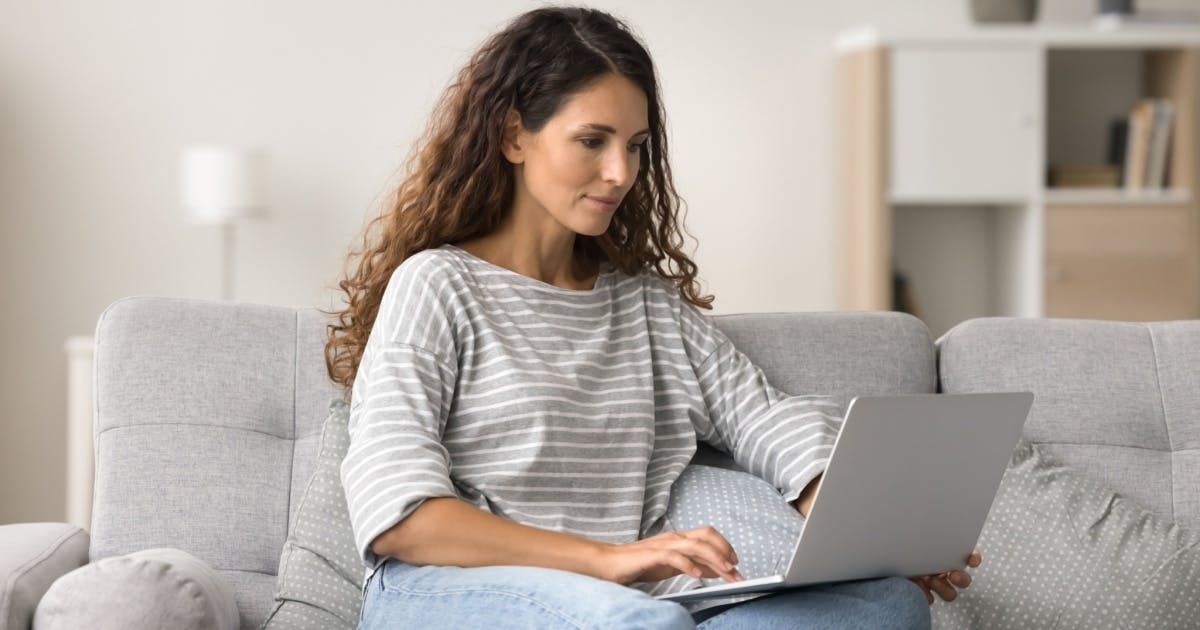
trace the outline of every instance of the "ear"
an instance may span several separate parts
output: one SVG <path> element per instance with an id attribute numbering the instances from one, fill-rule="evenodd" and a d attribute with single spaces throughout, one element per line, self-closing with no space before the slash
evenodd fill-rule
<path id="1" fill-rule="evenodd" d="M 520 164 L 524 162 L 525 158 L 521 143 L 523 136 L 523 128 L 520 115 L 515 109 L 510 108 L 507 113 L 503 125 L 501 148 L 506 159 L 513 164 Z"/>

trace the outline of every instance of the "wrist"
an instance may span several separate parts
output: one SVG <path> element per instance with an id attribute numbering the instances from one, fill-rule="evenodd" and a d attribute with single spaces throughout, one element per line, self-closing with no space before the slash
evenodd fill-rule
<path id="1" fill-rule="evenodd" d="M 615 545 L 598 541 L 590 540 L 582 555 L 582 562 L 581 573 L 604 580 L 615 581 L 614 577 L 609 569 L 607 558 L 609 552 Z"/>

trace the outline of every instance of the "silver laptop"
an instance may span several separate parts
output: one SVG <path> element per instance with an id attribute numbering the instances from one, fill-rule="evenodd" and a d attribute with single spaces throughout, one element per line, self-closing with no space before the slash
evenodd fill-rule
<path id="1" fill-rule="evenodd" d="M 908 395 L 855 398 L 850 405 L 786 573 L 722 584 L 658 597 L 679 602 L 745 593 L 779 590 L 805 585 L 890 576 L 915 576 L 962 568 L 977 540 L 1034 399 L 1030 392 Z"/>

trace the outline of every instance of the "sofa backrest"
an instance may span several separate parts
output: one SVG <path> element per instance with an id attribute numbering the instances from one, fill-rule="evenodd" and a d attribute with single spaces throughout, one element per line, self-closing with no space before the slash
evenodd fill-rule
<path id="1" fill-rule="evenodd" d="M 1200 340 L 1200 321 L 1133 323 L 1084 320 L 991 318 L 965 321 L 938 339 L 940 384 L 943 392 L 1032 391 L 1036 397 L 1023 433 L 1053 460 L 1085 471 L 1154 512 L 1182 522 L 1200 523 Z"/>
<path id="2" fill-rule="evenodd" d="M 323 355 L 325 315 L 312 309 L 135 296 L 117 301 L 104 310 L 97 325 L 95 359 L 95 477 L 90 560 L 156 547 L 174 547 L 192 553 L 217 570 L 235 588 L 244 627 L 254 627 L 265 618 L 272 602 L 280 553 L 288 531 L 291 515 L 315 463 L 317 443 L 330 398 L 341 395 L 326 374 Z"/>
<path id="3" fill-rule="evenodd" d="M 836 400 L 844 409 L 856 395 L 930 393 L 937 391 L 935 352 L 928 329 L 923 322 L 909 315 L 895 312 L 835 312 L 831 313 L 777 313 L 722 315 L 714 317 L 715 323 L 752 362 L 761 368 L 768 381 L 783 392 L 791 394 L 825 394 Z M 734 469 L 740 468 L 725 454 L 701 444 L 694 462 Z"/>
<path id="4" fill-rule="evenodd" d="M 329 317 L 313 309 L 136 296 L 116 301 L 105 310 L 97 325 L 95 365 L 96 463 L 91 560 L 153 547 L 177 547 L 200 557 L 230 581 L 238 597 L 244 627 L 256 627 L 271 605 L 280 554 L 303 489 L 315 463 L 318 437 L 331 398 L 342 394 L 327 377 L 323 351 Z M 715 322 L 777 388 L 789 393 L 823 393 L 844 404 L 856 394 L 934 392 L 936 384 L 933 343 L 923 322 L 898 313 L 778 313 L 717 316 Z"/>

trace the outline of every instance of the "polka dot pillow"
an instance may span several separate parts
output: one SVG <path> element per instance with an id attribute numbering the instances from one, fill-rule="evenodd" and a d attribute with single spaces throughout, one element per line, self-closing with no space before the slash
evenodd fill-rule
<path id="1" fill-rule="evenodd" d="M 970 570 L 975 581 L 952 603 L 936 599 L 932 613 L 934 628 L 985 628 L 994 629 L 1041 628 L 1136 628 L 1179 629 L 1200 627 L 1200 537 L 1112 492 L 1104 484 L 1076 470 L 1044 461 L 1035 445 L 1022 442 L 1015 451 L 978 542 L 985 561 L 979 568 Z"/>
<path id="2" fill-rule="evenodd" d="M 772 484 L 748 472 L 701 465 L 688 465 L 672 487 L 667 516 L 669 530 L 685 530 L 711 525 L 729 541 L 738 557 L 738 571 L 748 579 L 780 574 L 786 571 L 803 524 L 803 518 L 795 508 L 789 504 Z M 653 593 L 683 590 L 727 583 L 721 578 L 695 578 L 682 574 L 664 581 Z M 706 599 L 683 604 L 693 613 L 720 605 L 736 603 L 763 596 L 759 593 Z"/>
<path id="3" fill-rule="evenodd" d="M 266 630 L 285 629 L 355 629 L 359 617 L 364 569 L 354 549 L 347 505 L 338 470 L 349 445 L 348 426 L 349 407 L 344 400 L 335 399 L 330 402 L 329 415 L 323 425 L 316 465 L 299 505 L 295 525 L 284 545 L 280 561 L 275 608 L 262 627 Z"/>

